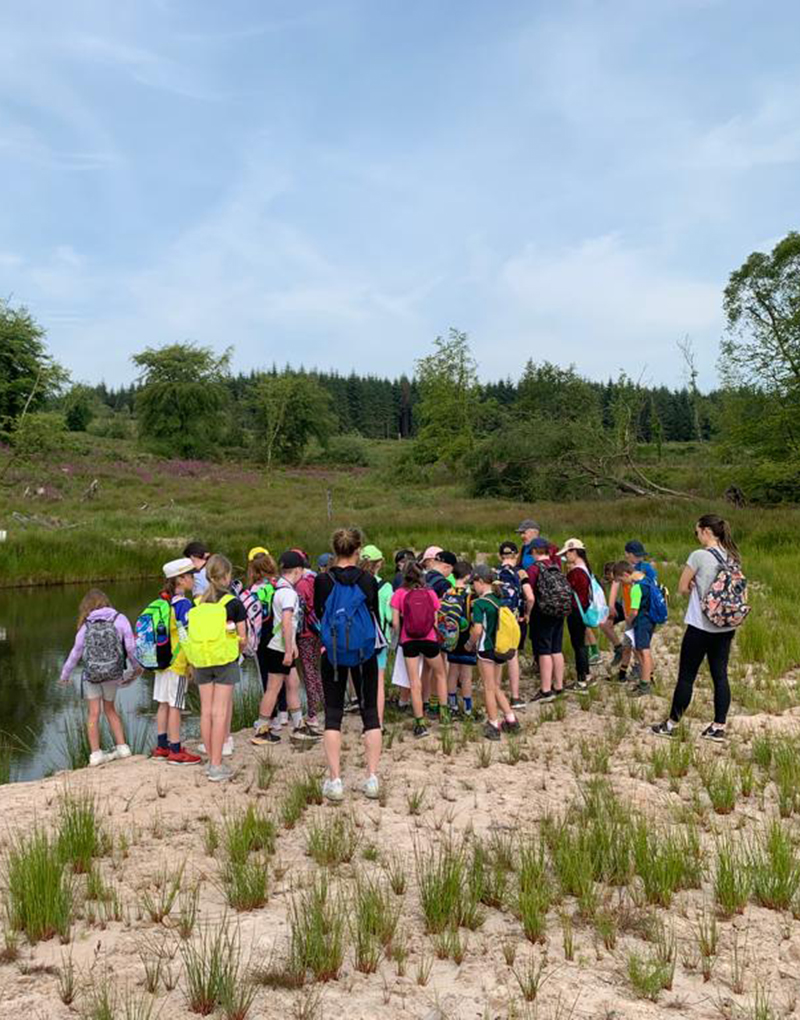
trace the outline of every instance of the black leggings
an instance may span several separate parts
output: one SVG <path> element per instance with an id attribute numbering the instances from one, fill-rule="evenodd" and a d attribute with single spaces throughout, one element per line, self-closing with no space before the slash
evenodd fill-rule
<path id="1" fill-rule="evenodd" d="M 691 702 L 695 680 L 703 660 L 707 657 L 714 688 L 714 701 L 715 723 L 724 727 L 730 705 L 731 697 L 728 675 L 728 663 L 734 631 L 728 631 L 713 633 L 688 625 L 683 637 L 680 653 L 677 682 L 673 697 L 670 718 L 675 722 L 679 721 Z"/>
<path id="2" fill-rule="evenodd" d="M 584 681 L 589 675 L 589 658 L 588 649 L 585 643 L 586 626 L 577 608 L 573 608 L 567 619 L 567 623 L 571 642 L 575 653 L 576 670 L 578 681 Z"/>
<path id="3" fill-rule="evenodd" d="M 352 681 L 358 700 L 364 732 L 381 728 L 377 709 L 378 679 L 378 665 L 376 654 L 358 667 L 340 666 L 336 669 L 324 653 L 321 658 L 321 676 L 323 688 L 325 711 L 325 730 L 341 730 L 348 675 Z"/>

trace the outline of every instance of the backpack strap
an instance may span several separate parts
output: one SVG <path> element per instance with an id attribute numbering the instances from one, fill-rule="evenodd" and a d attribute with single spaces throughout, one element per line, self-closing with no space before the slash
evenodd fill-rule
<path id="1" fill-rule="evenodd" d="M 726 567 L 730 566 L 728 558 L 723 558 L 718 549 L 715 547 L 707 550 L 709 552 L 715 557 L 721 566 Z"/>

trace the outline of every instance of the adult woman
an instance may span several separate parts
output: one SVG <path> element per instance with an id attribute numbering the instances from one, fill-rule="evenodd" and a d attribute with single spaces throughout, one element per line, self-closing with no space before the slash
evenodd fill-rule
<path id="1" fill-rule="evenodd" d="M 590 684 L 589 652 L 586 643 L 586 626 L 580 609 L 587 610 L 591 602 L 592 593 L 591 580 L 591 569 L 583 542 L 576 538 L 570 538 L 557 555 L 565 557 L 567 568 L 567 579 L 572 589 L 575 602 L 567 619 L 567 624 L 575 658 L 577 679 L 575 686 L 577 690 L 585 690 Z"/>
<path id="2" fill-rule="evenodd" d="M 348 672 L 355 688 L 363 725 L 367 778 L 362 790 L 369 799 L 377 799 L 379 795 L 379 781 L 377 775 L 382 740 L 378 708 L 378 665 L 373 632 L 372 651 L 357 665 L 343 665 L 337 658 L 336 647 L 323 647 L 321 669 L 325 709 L 325 725 L 323 742 L 330 775 L 322 786 L 325 798 L 335 802 L 343 800 L 343 785 L 340 775 L 341 731 Z M 361 590 L 366 610 L 374 623 L 379 617 L 378 585 L 374 577 L 358 566 L 363 545 L 362 532 L 356 528 L 342 528 L 333 533 L 332 544 L 337 562 L 324 573 L 316 575 L 314 586 L 314 608 L 317 619 L 321 622 L 324 642 L 328 621 L 325 616 L 326 605 L 338 587 L 352 589 L 357 586 Z M 358 593 L 345 592 L 352 607 L 358 600 Z M 353 620 L 359 610 L 353 611 Z"/>
<path id="3" fill-rule="evenodd" d="M 726 562 L 741 563 L 741 558 L 727 521 L 714 514 L 706 514 L 698 520 L 694 530 L 700 547 L 691 553 L 681 575 L 678 587 L 679 593 L 690 596 L 685 618 L 686 628 L 682 641 L 677 678 L 669 719 L 651 728 L 656 735 L 669 737 L 691 702 L 695 680 L 703 660 L 707 658 L 714 689 L 714 721 L 700 735 L 707 739 L 722 743 L 725 737 L 725 726 L 731 698 L 728 676 L 728 664 L 734 629 L 713 625 L 703 612 L 702 601 L 717 576 L 721 565 Z"/>

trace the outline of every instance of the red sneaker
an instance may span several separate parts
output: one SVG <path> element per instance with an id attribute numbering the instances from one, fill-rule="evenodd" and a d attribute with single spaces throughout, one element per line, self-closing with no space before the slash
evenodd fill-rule
<path id="1" fill-rule="evenodd" d="M 196 765 L 201 763 L 203 759 L 198 755 L 192 753 L 183 748 L 178 752 L 169 752 L 167 760 L 167 763 L 173 765 Z"/>
<path id="2" fill-rule="evenodd" d="M 151 751 L 151 757 L 158 759 L 165 759 L 169 758 L 170 752 L 168 748 L 163 748 L 158 746 Z"/>

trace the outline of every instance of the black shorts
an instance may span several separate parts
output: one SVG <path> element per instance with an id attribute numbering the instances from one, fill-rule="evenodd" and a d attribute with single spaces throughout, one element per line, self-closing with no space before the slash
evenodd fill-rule
<path id="1" fill-rule="evenodd" d="M 401 647 L 405 658 L 413 658 L 421 655 L 428 659 L 434 659 L 441 654 L 442 649 L 438 642 L 429 640 L 411 639 L 402 643 Z"/>
<path id="2" fill-rule="evenodd" d="M 295 663 L 289 666 L 284 665 L 284 652 L 274 649 L 268 648 L 264 656 L 263 661 L 266 666 L 266 670 L 269 675 L 289 675 Z"/>
<path id="3" fill-rule="evenodd" d="M 558 654 L 562 653 L 563 643 L 564 617 L 556 618 L 534 611 L 530 621 L 532 649 L 537 656 Z"/>
<path id="4" fill-rule="evenodd" d="M 490 662 L 499 665 L 504 665 L 509 661 L 507 658 L 498 656 L 493 652 L 485 651 L 483 652 L 478 652 L 477 656 L 479 660 Z"/>

